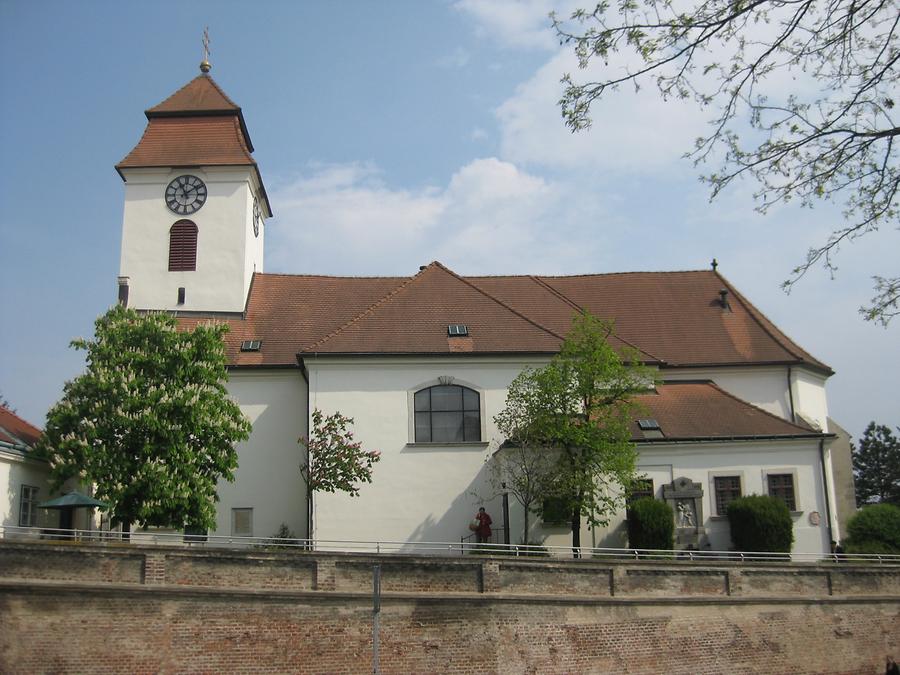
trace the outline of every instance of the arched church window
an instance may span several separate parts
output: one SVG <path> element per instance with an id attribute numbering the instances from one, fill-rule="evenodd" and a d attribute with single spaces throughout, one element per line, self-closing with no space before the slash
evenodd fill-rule
<path id="1" fill-rule="evenodd" d="M 477 442 L 481 440 L 480 395 L 475 390 L 459 385 L 437 385 L 417 391 L 414 396 L 415 420 L 415 442 Z"/>
<path id="2" fill-rule="evenodd" d="M 196 266 L 198 228 L 194 222 L 187 220 L 178 220 L 170 229 L 169 262 L 168 271 L 196 271 Z"/>

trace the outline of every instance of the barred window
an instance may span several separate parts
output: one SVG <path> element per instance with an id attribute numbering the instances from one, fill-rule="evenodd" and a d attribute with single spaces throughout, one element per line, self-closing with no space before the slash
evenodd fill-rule
<path id="1" fill-rule="evenodd" d="M 739 476 L 718 476 L 714 478 L 716 513 L 721 516 L 727 515 L 727 508 L 730 503 L 741 496 L 741 482 Z"/>
<path id="2" fill-rule="evenodd" d="M 794 478 L 792 474 L 767 474 L 768 490 L 768 494 L 784 501 L 789 510 L 796 511 L 795 493 Z"/>
<path id="3" fill-rule="evenodd" d="M 188 220 L 178 220 L 170 229 L 169 264 L 168 271 L 196 271 L 198 229 L 196 224 Z"/>
<path id="4" fill-rule="evenodd" d="M 476 442 L 481 440 L 480 403 L 480 395 L 472 389 L 458 385 L 437 385 L 416 392 L 414 397 L 415 419 L 415 442 Z"/>
<path id="5" fill-rule="evenodd" d="M 19 526 L 24 527 L 32 527 L 36 526 L 37 522 L 38 487 L 23 485 L 21 486 Z"/>

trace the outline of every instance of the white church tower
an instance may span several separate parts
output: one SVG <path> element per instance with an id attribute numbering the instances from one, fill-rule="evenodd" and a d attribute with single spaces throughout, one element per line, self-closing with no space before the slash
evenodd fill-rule
<path id="1" fill-rule="evenodd" d="M 139 142 L 116 167 L 125 184 L 123 228 L 118 297 L 125 305 L 140 310 L 148 309 L 234 313 L 243 312 L 254 272 L 263 272 L 264 220 L 272 214 L 242 113 L 209 75 L 210 64 L 204 59 L 200 75 L 161 103 L 144 112 L 149 122 Z"/>

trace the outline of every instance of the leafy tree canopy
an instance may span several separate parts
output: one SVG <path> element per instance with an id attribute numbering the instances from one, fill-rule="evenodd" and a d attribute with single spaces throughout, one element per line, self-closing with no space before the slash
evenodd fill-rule
<path id="1" fill-rule="evenodd" d="M 625 348 L 619 352 L 610 345 L 614 332 L 613 324 L 585 313 L 577 316 L 559 354 L 545 368 L 525 370 L 509 385 L 506 408 L 496 418 L 497 426 L 509 439 L 530 453 L 551 454 L 555 460 L 549 473 L 544 473 L 544 465 L 534 461 L 535 508 L 539 513 L 546 500 L 563 500 L 572 516 L 573 546 L 580 546 L 581 517 L 593 525 L 605 524 L 621 502 L 634 477 L 636 454 L 630 435 L 634 394 L 653 384 L 652 372 L 641 364 L 637 351 Z"/>
<path id="2" fill-rule="evenodd" d="M 310 492 L 320 491 L 333 493 L 339 491 L 346 492 L 352 497 L 360 495 L 358 483 L 371 483 L 373 465 L 380 460 L 380 452 L 375 450 L 363 450 L 361 442 L 354 441 L 352 429 L 353 419 L 336 412 L 326 417 L 317 407 L 312 414 L 312 425 L 309 438 L 302 438 L 298 441 L 308 450 L 308 463 L 301 465 L 300 470 Z"/>
<path id="3" fill-rule="evenodd" d="M 757 208 L 760 212 L 795 198 L 808 208 L 821 199 L 843 201 L 845 220 L 827 239 L 814 245 L 784 283 L 786 291 L 817 263 L 834 272 L 834 256 L 840 245 L 886 225 L 896 226 L 900 217 L 897 137 L 900 133 L 896 110 L 900 14 L 896 3 L 876 0 L 791 0 L 695 0 L 683 4 L 662 0 L 601 0 L 593 10 L 577 10 L 568 20 L 552 19 L 562 42 L 573 45 L 582 69 L 597 61 L 600 78 L 579 83 L 569 74 L 564 75 L 565 92 L 560 102 L 565 123 L 574 131 L 589 127 L 591 106 L 624 83 L 639 87 L 648 82 L 657 87 L 664 98 L 690 99 L 711 111 L 710 132 L 697 140 L 690 156 L 697 162 L 711 161 L 721 166 L 704 177 L 714 197 L 739 177 L 748 176 L 758 181 Z M 874 277 L 876 294 L 861 311 L 865 318 L 886 324 L 900 312 L 900 277 Z"/>
<path id="4" fill-rule="evenodd" d="M 95 486 L 95 497 L 111 505 L 111 518 L 128 528 L 132 522 L 149 526 L 215 528 L 216 483 L 221 479 L 232 481 L 238 458 L 233 444 L 248 438 L 252 427 L 226 393 L 225 325 L 200 325 L 191 331 L 178 331 L 174 317 L 163 313 L 141 314 L 117 305 L 95 321 L 95 336 L 92 340 L 76 339 L 70 345 L 86 351 L 87 371 L 65 385 L 63 397 L 48 413 L 45 433 L 40 449 L 49 459 L 56 488 L 72 476 Z"/>
<path id="5" fill-rule="evenodd" d="M 858 448 L 852 447 L 852 453 L 857 505 L 876 503 L 890 503 L 900 506 L 900 439 L 893 434 L 890 428 L 884 425 L 878 425 L 873 421 L 867 426 Z"/>

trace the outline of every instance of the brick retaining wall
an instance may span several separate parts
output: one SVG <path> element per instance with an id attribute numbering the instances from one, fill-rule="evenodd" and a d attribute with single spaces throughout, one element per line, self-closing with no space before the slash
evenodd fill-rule
<path id="1" fill-rule="evenodd" d="M 0 673 L 60 672 L 253 672 L 372 673 L 372 565 L 382 567 L 381 666 L 386 673 L 880 673 L 885 653 L 900 654 L 900 566 L 632 562 L 528 560 L 469 556 L 455 558 L 102 546 L 0 542 Z"/>

